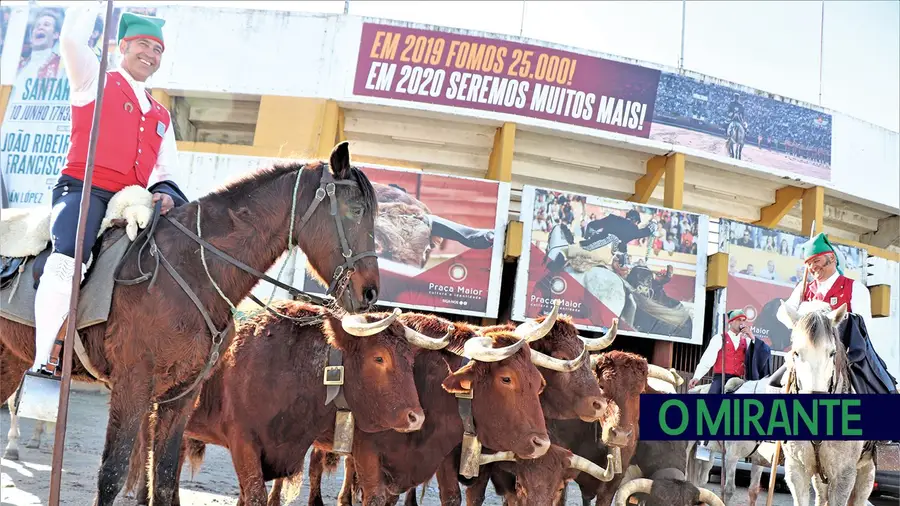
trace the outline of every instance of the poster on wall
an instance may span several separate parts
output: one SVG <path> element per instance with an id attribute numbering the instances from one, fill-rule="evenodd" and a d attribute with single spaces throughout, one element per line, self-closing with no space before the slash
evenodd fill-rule
<path id="1" fill-rule="evenodd" d="M 647 67 L 586 54 L 496 38 L 480 37 L 445 31 L 367 22 L 363 24 L 353 89 L 354 95 L 504 113 L 663 142 L 714 155 L 724 161 L 732 159 L 828 181 L 831 177 L 831 115 L 759 94 L 744 92 L 728 86 Z"/>
<path id="2" fill-rule="evenodd" d="M 618 317 L 620 334 L 697 344 L 702 342 L 707 257 L 708 217 L 697 214 L 525 185 L 522 192 L 520 218 L 523 223 L 523 247 L 516 276 L 512 318 L 519 321 L 548 313 L 554 302 L 559 301 L 560 313 L 570 316 L 578 327 L 590 331 L 607 331 L 613 319 Z"/>
<path id="3" fill-rule="evenodd" d="M 417 171 L 358 164 L 375 186 L 379 208 L 375 226 L 375 244 L 380 274 L 379 305 L 496 318 L 498 310 L 506 224 L 508 220 L 510 183 L 426 173 Z M 323 295 L 327 287 L 306 271 L 303 286 L 305 291 Z"/>
<path id="4" fill-rule="evenodd" d="M 787 300 L 798 283 L 802 282 L 805 270 L 803 260 L 803 245 L 808 237 L 734 221 L 721 219 L 719 229 L 720 251 L 729 254 L 729 278 L 724 300 L 726 310 L 743 309 L 752 325 L 751 329 L 755 336 L 765 341 L 772 349 L 773 353 L 783 355 L 790 345 L 790 330 L 776 318 L 781 299 Z M 850 279 L 865 280 L 867 252 L 863 249 L 833 243 L 845 274 Z"/>
<path id="5" fill-rule="evenodd" d="M 0 132 L 0 165 L 7 206 L 12 207 L 28 207 L 50 205 L 51 192 L 64 166 L 69 147 L 71 114 L 70 101 L 70 84 L 61 58 L 59 39 L 67 9 L 59 7 L 31 7 L 28 13 L 28 20 L 17 72 Z M 98 14 L 92 34 L 85 42 L 100 58 L 103 20 Z M 118 67 L 110 54 L 110 70 Z M 114 9 L 114 16 L 117 21 L 122 9 Z"/>
<path id="6" fill-rule="evenodd" d="M 11 11 L 10 7 L 4 6 L 0 6 L 0 55 L 2 55 L 9 21 L 11 15 Z"/>

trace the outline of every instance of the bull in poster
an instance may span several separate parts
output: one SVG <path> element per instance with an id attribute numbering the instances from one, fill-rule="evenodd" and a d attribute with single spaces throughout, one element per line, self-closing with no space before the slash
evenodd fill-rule
<path id="1" fill-rule="evenodd" d="M 524 186 L 522 195 L 523 247 L 516 279 L 513 319 L 520 320 L 545 314 L 556 300 L 560 301 L 560 313 L 569 315 L 577 326 L 585 330 L 607 331 L 614 318 L 619 318 L 619 331 L 636 336 L 699 344 L 702 340 L 706 268 L 707 217 L 691 213 L 571 193 Z"/>
<path id="2" fill-rule="evenodd" d="M 473 316 L 496 317 L 499 303 L 505 229 L 508 218 L 509 183 L 436 174 L 359 164 L 373 183 L 379 206 L 375 224 L 374 247 L 378 257 L 380 276 L 379 304 L 422 310 Z M 307 273 L 303 283 L 305 292 L 324 294 L 327 286 Z"/>

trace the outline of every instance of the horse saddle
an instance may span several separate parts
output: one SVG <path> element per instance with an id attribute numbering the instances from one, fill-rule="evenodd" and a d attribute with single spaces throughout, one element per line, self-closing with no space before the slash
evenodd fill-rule
<path id="1" fill-rule="evenodd" d="M 5 288 L 15 281 L 24 270 L 29 259 L 41 256 L 40 268 L 35 264 L 35 272 L 38 276 L 49 251 L 51 231 L 50 226 L 51 207 L 34 207 L 32 208 L 22 208 L 4 209 L 2 218 L 0 218 L 0 288 Z"/>

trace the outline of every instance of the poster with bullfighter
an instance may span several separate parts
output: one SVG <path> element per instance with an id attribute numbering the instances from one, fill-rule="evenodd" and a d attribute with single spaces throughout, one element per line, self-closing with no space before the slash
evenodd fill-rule
<path id="1" fill-rule="evenodd" d="M 802 278 L 805 271 L 803 260 L 803 245 L 809 237 L 730 220 L 722 219 L 719 226 L 719 250 L 729 255 L 728 286 L 725 291 L 724 302 L 728 308 L 742 309 L 750 322 L 753 334 L 767 343 L 771 348 L 773 354 L 785 355 L 790 346 L 790 330 L 776 318 L 781 299 L 787 300 Z M 863 249 L 839 244 L 833 244 L 845 277 L 865 281 L 867 252 Z"/>
<path id="2" fill-rule="evenodd" d="M 375 226 L 375 248 L 378 258 L 380 277 L 379 305 L 473 316 L 496 317 L 498 312 L 505 233 L 508 216 L 510 183 L 437 174 L 366 164 L 357 164 L 373 182 L 379 205 Z M 306 272 L 303 290 L 323 295 L 327 287 Z"/>
<path id="3" fill-rule="evenodd" d="M 706 216 L 652 206 L 529 186 L 524 186 L 520 217 L 524 224 L 522 253 L 517 270 L 512 319 L 522 320 L 548 313 L 554 301 L 559 301 L 561 314 L 569 315 L 580 329 L 606 332 L 614 319 L 618 317 L 620 334 L 696 344 L 702 343 L 706 276 L 708 221 Z"/>

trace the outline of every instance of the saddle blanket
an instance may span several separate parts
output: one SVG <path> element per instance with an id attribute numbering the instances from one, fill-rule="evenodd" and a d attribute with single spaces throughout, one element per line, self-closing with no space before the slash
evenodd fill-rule
<path id="1" fill-rule="evenodd" d="M 100 252 L 95 266 L 80 292 L 76 324 L 76 331 L 95 325 L 106 322 L 110 313 L 112 294 L 114 286 L 114 271 L 131 243 L 127 233 L 123 233 L 115 241 Z M 33 280 L 33 270 L 34 258 L 30 258 L 20 276 L 18 283 L 10 283 L 8 287 L 0 290 L 0 316 L 19 323 L 35 327 L 34 302 L 36 291 Z"/>

